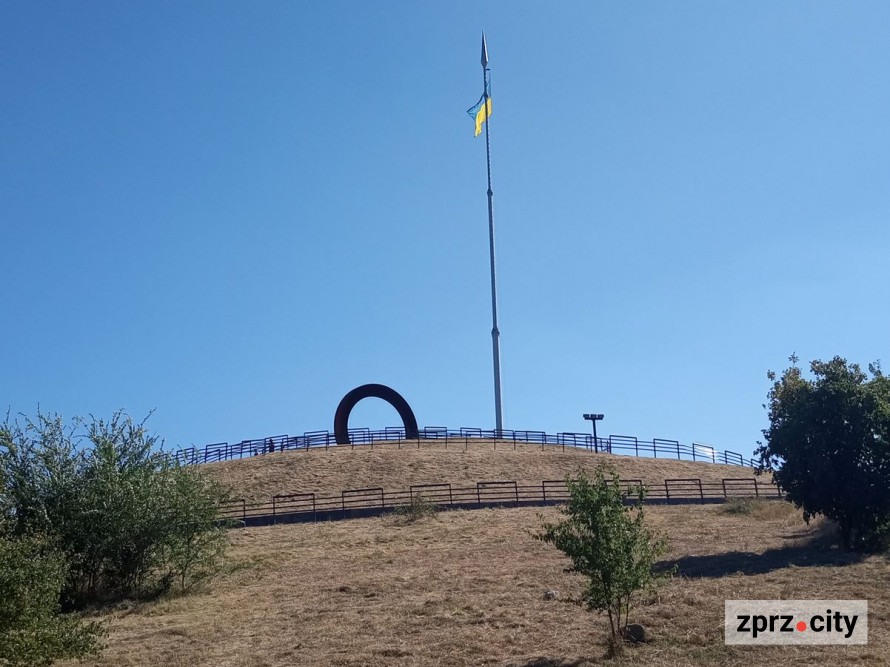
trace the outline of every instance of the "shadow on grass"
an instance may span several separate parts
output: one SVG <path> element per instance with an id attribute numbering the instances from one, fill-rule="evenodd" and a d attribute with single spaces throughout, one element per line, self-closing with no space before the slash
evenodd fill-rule
<path id="1" fill-rule="evenodd" d="M 763 574 L 788 567 L 835 566 L 851 565 L 860 562 L 866 558 L 868 554 L 849 552 L 838 549 L 827 549 L 810 546 L 791 546 L 768 550 L 762 553 L 741 552 L 737 551 L 718 554 L 685 557 L 657 563 L 654 569 L 660 573 L 676 567 L 678 575 L 693 577 L 719 577 L 738 573 L 746 575 Z"/>

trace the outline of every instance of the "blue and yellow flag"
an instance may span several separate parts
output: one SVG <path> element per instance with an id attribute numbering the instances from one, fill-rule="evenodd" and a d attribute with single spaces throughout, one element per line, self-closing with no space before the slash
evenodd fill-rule
<path id="1" fill-rule="evenodd" d="M 475 122 L 475 132 L 474 136 L 478 136 L 482 130 L 482 125 L 490 116 L 492 112 L 492 100 L 489 94 L 485 105 L 486 95 L 481 96 L 479 100 L 474 106 L 466 111 Z"/>

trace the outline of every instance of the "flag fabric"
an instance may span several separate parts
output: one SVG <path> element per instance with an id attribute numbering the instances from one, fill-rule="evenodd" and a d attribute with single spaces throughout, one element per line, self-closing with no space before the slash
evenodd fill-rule
<path id="1" fill-rule="evenodd" d="M 490 116 L 492 112 L 492 100 L 489 93 L 487 97 L 487 104 L 485 103 L 486 95 L 484 94 L 474 106 L 467 110 L 468 115 L 475 120 L 475 132 L 474 136 L 478 136 L 482 130 L 482 125 Z"/>

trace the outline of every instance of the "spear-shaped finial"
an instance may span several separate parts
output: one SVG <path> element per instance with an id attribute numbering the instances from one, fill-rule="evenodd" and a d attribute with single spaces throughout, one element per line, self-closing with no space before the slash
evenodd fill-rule
<path id="1" fill-rule="evenodd" d="M 486 40 L 484 30 L 482 36 L 481 59 L 481 64 L 483 68 L 486 68 L 489 62 L 487 50 Z"/>

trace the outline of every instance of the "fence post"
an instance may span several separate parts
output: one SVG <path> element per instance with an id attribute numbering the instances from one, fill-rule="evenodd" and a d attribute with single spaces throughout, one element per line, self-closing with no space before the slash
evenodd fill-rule
<path id="1" fill-rule="evenodd" d="M 695 443 L 693 442 L 691 446 L 692 452 L 693 461 L 697 460 L 696 459 Z"/>
<path id="2" fill-rule="evenodd" d="M 678 440 L 677 443 L 677 457 L 679 461 L 681 458 L 680 444 Z"/>

